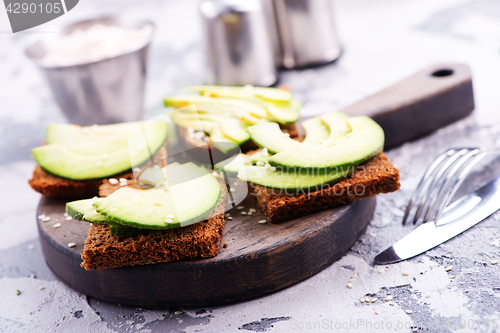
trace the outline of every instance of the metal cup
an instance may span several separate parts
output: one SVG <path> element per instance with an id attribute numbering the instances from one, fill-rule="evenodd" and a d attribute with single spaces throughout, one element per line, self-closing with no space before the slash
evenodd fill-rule
<path id="1" fill-rule="evenodd" d="M 230 85 L 243 85 L 250 84 L 258 86 L 269 86 L 275 83 L 278 79 L 271 42 L 266 24 L 266 14 L 260 0 L 205 0 L 200 3 L 200 11 L 203 27 L 208 74 L 207 80 L 209 84 Z"/>
<path id="2" fill-rule="evenodd" d="M 48 66 L 43 63 L 42 59 L 49 49 L 50 43 L 49 39 L 42 39 L 27 47 L 25 51 L 28 57 L 36 63 L 51 88 L 56 101 L 70 123 L 82 125 L 105 124 L 139 120 L 142 116 L 146 73 L 147 52 L 152 36 L 152 32 L 147 41 L 138 49 L 102 60 L 75 65 L 63 66 Z M 57 36 L 61 36 L 70 33 L 76 29 L 85 29 L 94 24 L 113 25 L 126 28 L 140 29 L 147 25 L 153 26 L 152 22 L 120 17 L 103 17 L 94 19 L 78 22 L 64 28 Z"/>

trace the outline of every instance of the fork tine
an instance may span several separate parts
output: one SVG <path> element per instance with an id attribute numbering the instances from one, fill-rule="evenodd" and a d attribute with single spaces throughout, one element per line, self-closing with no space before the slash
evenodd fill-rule
<path id="1" fill-rule="evenodd" d="M 468 149 L 463 149 L 457 152 L 456 152 L 449 157 L 443 164 L 433 179 L 428 189 L 425 193 L 422 202 L 417 209 L 417 211 L 413 220 L 413 224 L 415 225 L 420 217 L 420 213 L 426 210 L 424 218 L 428 214 L 430 206 L 430 202 L 428 201 L 428 197 L 433 198 L 437 190 L 439 182 L 442 182 L 444 175 L 446 175 L 450 167 L 458 158 L 466 153 Z"/>
<path id="2" fill-rule="evenodd" d="M 481 149 L 477 152 L 477 156 L 473 159 L 469 159 L 467 164 L 464 167 L 462 171 L 456 179 L 451 188 L 446 194 L 443 199 L 436 213 L 434 223 L 438 226 L 438 222 L 447 206 L 448 206 L 451 200 L 470 172 L 473 167 L 478 163 L 485 157 L 492 153 L 494 151 L 485 151 Z"/>
<path id="3" fill-rule="evenodd" d="M 474 150 L 467 149 L 465 152 L 461 150 L 462 155 L 457 158 L 453 163 L 449 165 L 450 171 L 443 175 L 443 179 L 440 186 L 436 189 L 435 193 L 432 197 L 425 215 L 424 214 L 423 223 L 428 222 L 430 219 L 431 213 L 435 212 L 435 208 L 440 206 L 444 196 L 442 194 L 447 192 L 450 188 L 451 184 L 457 179 L 457 174 L 460 168 L 468 161 L 473 157 L 479 153 L 480 149 L 472 149 Z M 434 223 L 437 223 L 435 217 L 434 219 Z"/>
<path id="4" fill-rule="evenodd" d="M 419 198 L 423 192 L 422 190 L 427 183 L 431 176 L 434 172 L 445 159 L 457 151 L 454 149 L 450 149 L 438 157 L 429 167 L 420 181 L 417 187 L 414 191 L 405 212 L 402 223 L 404 226 L 410 214 L 413 204 L 416 203 L 420 204 L 421 201 L 417 201 L 417 198 Z"/>

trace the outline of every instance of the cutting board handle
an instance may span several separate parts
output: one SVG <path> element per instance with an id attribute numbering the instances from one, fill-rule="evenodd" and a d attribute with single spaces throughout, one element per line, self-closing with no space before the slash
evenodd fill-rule
<path id="1" fill-rule="evenodd" d="M 367 115 L 371 117 L 381 125 L 385 132 L 386 138 L 385 149 L 393 148 L 407 141 L 416 139 L 466 116 L 474 110 L 474 102 L 471 73 L 468 65 L 451 63 L 433 65 L 402 81 L 360 101 L 342 110 L 351 116 Z"/>

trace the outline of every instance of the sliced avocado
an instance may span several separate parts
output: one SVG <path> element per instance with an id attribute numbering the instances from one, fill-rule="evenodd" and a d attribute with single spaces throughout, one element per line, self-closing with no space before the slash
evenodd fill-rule
<path id="1" fill-rule="evenodd" d="M 321 144 L 330 136 L 330 131 L 323 121 L 320 117 L 313 117 L 303 122 L 302 125 L 303 128 L 306 133 L 306 137 L 302 142 L 306 144 Z"/>
<path id="2" fill-rule="evenodd" d="M 188 95 L 183 96 L 176 96 L 170 97 L 164 100 L 164 105 L 167 107 L 182 108 L 194 104 L 197 110 L 217 109 L 223 112 L 239 114 L 243 112 L 259 118 L 265 118 L 267 115 L 267 111 L 261 105 L 241 99 L 225 98 L 214 98 L 202 96 Z"/>
<path id="3" fill-rule="evenodd" d="M 270 121 L 276 121 L 282 124 L 290 124 L 294 123 L 298 120 L 300 116 L 299 112 L 300 108 L 300 103 L 294 100 L 292 103 L 287 102 L 269 101 L 265 101 L 264 104 L 270 116 Z"/>
<path id="4" fill-rule="evenodd" d="M 275 189 L 292 190 L 309 189 L 313 188 L 318 189 L 322 189 L 319 186 L 338 181 L 348 176 L 354 170 L 354 166 L 348 169 L 337 169 L 323 170 L 320 172 L 314 169 L 305 170 L 305 169 L 299 171 L 294 169 L 286 171 L 279 169 L 273 171 L 269 168 L 258 166 L 245 166 L 238 172 L 238 178 L 242 180 L 266 187 Z"/>
<path id="5" fill-rule="evenodd" d="M 185 115 L 196 116 L 200 119 L 200 115 L 217 115 L 227 117 L 229 116 L 241 121 L 248 125 L 253 125 L 258 123 L 262 121 L 262 119 L 254 116 L 249 113 L 242 111 L 238 109 L 234 108 L 229 111 L 227 109 L 214 107 L 205 107 L 202 109 L 195 107 L 184 107 L 180 109 L 177 109 L 169 115 L 173 113 L 179 113 Z"/>
<path id="6" fill-rule="evenodd" d="M 325 145 L 303 145 L 284 150 L 271 157 L 269 160 L 271 165 L 283 166 L 287 168 L 326 168 L 339 167 L 358 164 L 371 158 L 379 153 L 383 149 L 384 141 L 384 133 L 381 127 L 373 120 L 365 116 L 347 118 L 347 124 L 352 131 L 345 135 L 345 140 L 337 144 Z"/>
<path id="7" fill-rule="evenodd" d="M 109 153 L 120 149 L 128 144 L 128 137 L 132 131 L 144 122 L 129 122 L 119 124 L 82 127 L 77 125 L 65 124 L 50 124 L 47 129 L 46 136 L 47 144 L 62 144 L 68 147 L 69 150 L 80 155 L 100 155 L 104 153 Z"/>
<path id="8" fill-rule="evenodd" d="M 338 111 L 334 111 L 320 116 L 321 120 L 328 126 L 330 134 L 328 138 L 322 143 L 326 146 L 334 144 L 338 144 L 346 138 L 346 134 L 350 132 L 351 130 L 347 123 L 349 116 L 343 113 Z"/>
<path id="9" fill-rule="evenodd" d="M 186 88 L 183 90 L 188 91 L 199 92 L 203 94 L 208 93 L 214 96 L 218 96 L 222 97 L 226 96 L 247 97 L 258 97 L 266 100 L 288 102 L 292 100 L 293 96 L 289 91 L 282 89 L 277 88 L 261 87 L 255 87 L 250 85 L 246 86 L 214 86 L 207 85 L 203 86 L 195 86 Z"/>
<path id="10" fill-rule="evenodd" d="M 296 147 L 300 146 L 300 142 L 294 140 L 284 134 L 277 123 L 269 122 L 264 122 L 247 128 L 248 131 L 253 141 L 260 147 L 267 148 L 270 153 L 277 153 L 287 149 Z"/>
<path id="11" fill-rule="evenodd" d="M 144 138 L 141 129 L 135 130 L 129 135 L 129 140 L 134 144 L 124 146 L 118 150 L 100 155 L 84 155 L 71 152 L 68 147 L 62 144 L 51 144 L 35 148 L 31 152 L 39 165 L 45 170 L 52 174 L 65 178 L 76 180 L 98 179 L 118 174 L 131 169 L 131 161 L 134 161 L 134 166 L 142 163 L 150 158 L 150 153 L 153 154 L 163 145 L 167 135 L 167 128 L 166 123 L 159 121 L 144 122 L 144 129 L 148 135 L 147 140 L 149 144 L 149 149 L 144 143 Z"/>
<path id="12" fill-rule="evenodd" d="M 227 175 L 231 177 L 236 176 L 241 168 L 251 165 L 255 165 L 259 161 L 266 163 L 268 162 L 269 156 L 264 156 L 262 153 L 258 152 L 251 155 L 242 154 L 238 154 L 238 155 L 217 163 L 214 167 L 217 170 L 223 170 Z"/>
<path id="13" fill-rule="evenodd" d="M 99 213 L 126 226 L 148 229 L 166 229 L 186 226 L 200 221 L 215 209 L 220 199 L 221 191 L 218 181 L 209 173 L 203 176 L 172 186 L 165 190 L 159 189 L 143 190 L 125 187 L 113 192 L 110 196 L 96 200 L 93 204 Z"/>
<path id="14" fill-rule="evenodd" d="M 82 200 L 79 200 L 66 203 L 66 210 L 67 214 L 76 220 L 83 221 L 100 224 L 115 225 L 121 225 L 118 223 L 113 221 L 98 213 L 92 205 L 95 199 L 86 199 Z"/>

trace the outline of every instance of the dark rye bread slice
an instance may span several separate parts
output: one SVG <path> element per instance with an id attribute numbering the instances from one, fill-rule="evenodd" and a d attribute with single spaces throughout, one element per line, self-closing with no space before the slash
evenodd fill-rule
<path id="1" fill-rule="evenodd" d="M 46 196 L 66 199 L 87 198 L 98 195 L 99 187 L 102 183 L 104 179 L 95 179 L 79 181 L 64 178 L 53 175 L 43 169 L 37 164 L 33 173 L 32 177 L 28 182 L 31 187 L 36 191 Z M 154 159 L 161 159 L 166 158 L 167 154 L 165 145 L 154 155 Z M 124 178 L 128 180 L 132 180 L 134 179 L 132 171 L 121 174 L 109 178 Z"/>
<path id="2" fill-rule="evenodd" d="M 185 227 L 166 230 L 151 230 L 144 234 L 131 236 L 110 236 L 109 226 L 93 224 L 90 229 L 81 256 L 83 260 L 81 266 L 87 270 L 109 268 L 115 268 L 125 266 L 164 263 L 187 259 L 204 258 L 212 257 L 218 254 L 220 247 L 225 220 L 224 215 L 226 192 L 224 191 L 216 211 L 217 215 L 204 221 Z M 111 185 L 106 179 L 100 190 L 101 195 L 108 195 L 121 186 Z M 133 181 L 129 181 L 130 185 L 134 186 Z"/>
<path id="3" fill-rule="evenodd" d="M 370 197 L 383 193 L 394 192 L 400 188 L 399 175 L 399 170 L 397 170 L 382 152 L 372 159 L 359 166 L 352 176 L 332 185 L 325 186 L 321 189 L 306 190 L 293 193 L 280 193 L 280 191 L 264 187 L 250 183 L 250 192 L 255 198 L 256 204 L 271 222 L 280 222 L 307 215 L 309 214 Z"/>

